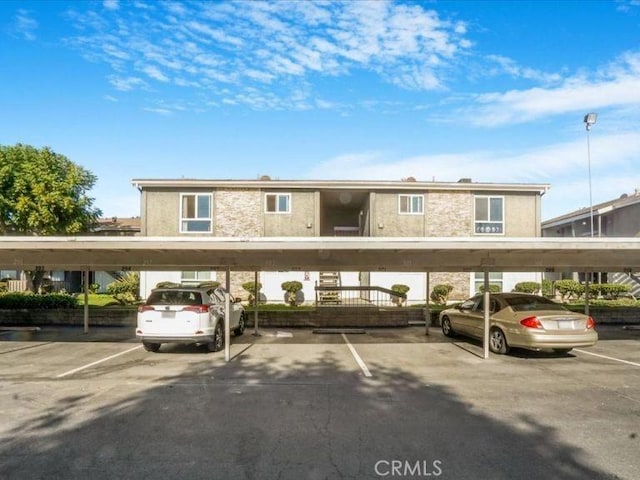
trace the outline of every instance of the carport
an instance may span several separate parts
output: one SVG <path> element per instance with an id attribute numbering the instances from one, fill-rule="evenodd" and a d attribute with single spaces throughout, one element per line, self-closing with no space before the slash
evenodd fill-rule
<path id="1" fill-rule="evenodd" d="M 484 358 L 489 357 L 489 300 L 489 276 L 490 272 L 617 271 L 631 272 L 640 270 L 640 238 L 448 238 L 320 237 L 305 238 L 293 237 L 237 237 L 233 238 L 201 237 L 34 237 L 8 236 L 0 238 L 0 268 L 29 270 L 46 269 L 80 270 L 85 272 L 85 293 L 88 289 L 88 272 L 104 270 L 226 270 L 228 279 L 230 271 L 288 270 L 292 271 L 329 270 L 417 272 L 484 272 L 485 304 Z M 227 318 L 225 358 L 229 358 L 229 323 Z M 85 332 L 88 327 L 88 308 L 85 301 Z"/>

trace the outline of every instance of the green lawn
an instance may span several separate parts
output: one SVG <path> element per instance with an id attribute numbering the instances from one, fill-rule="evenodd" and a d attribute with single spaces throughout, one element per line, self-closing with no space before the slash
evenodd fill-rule
<path id="1" fill-rule="evenodd" d="M 91 292 L 88 296 L 88 302 L 89 306 L 101 307 L 108 306 L 119 305 L 119 302 L 116 301 L 113 296 L 106 294 L 91 294 Z M 84 305 L 84 294 L 81 293 L 77 295 L 79 305 Z"/>

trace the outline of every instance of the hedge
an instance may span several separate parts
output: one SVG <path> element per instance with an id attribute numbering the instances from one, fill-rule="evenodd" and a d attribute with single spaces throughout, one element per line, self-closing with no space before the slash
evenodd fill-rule
<path id="1" fill-rule="evenodd" d="M 6 293 L 0 294 L 0 309 L 57 309 L 74 308 L 78 306 L 78 299 L 74 295 L 59 293 L 53 293 L 41 295 L 30 293 L 17 293 Z"/>

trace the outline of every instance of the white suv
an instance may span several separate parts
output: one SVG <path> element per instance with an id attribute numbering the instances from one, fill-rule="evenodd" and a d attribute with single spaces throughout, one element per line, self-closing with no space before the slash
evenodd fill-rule
<path id="1" fill-rule="evenodd" d="M 222 287 L 192 287 L 182 285 L 154 289 L 144 304 L 138 307 L 136 337 L 141 340 L 146 351 L 157 352 L 162 343 L 189 343 L 206 344 L 209 350 L 214 352 L 219 351 L 224 347 L 224 296 L 226 292 Z M 244 332 L 246 320 L 246 313 L 239 300 L 231 296 L 230 328 L 236 336 Z"/>

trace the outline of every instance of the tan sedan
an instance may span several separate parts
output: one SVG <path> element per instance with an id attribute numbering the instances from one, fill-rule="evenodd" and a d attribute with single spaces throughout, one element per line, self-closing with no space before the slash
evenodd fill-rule
<path id="1" fill-rule="evenodd" d="M 541 296 L 518 293 L 502 293 L 490 295 L 490 321 L 489 344 L 490 350 L 495 353 L 506 354 L 512 346 L 534 350 L 551 349 L 559 353 L 566 353 L 575 347 L 585 347 L 594 345 L 598 339 L 594 321 L 590 316 L 570 311 L 560 304 Z M 449 337 L 459 334 L 482 339 L 484 331 L 484 299 L 482 294 L 473 297 L 453 308 L 446 309 L 440 313 L 440 320 L 443 333 Z"/>

